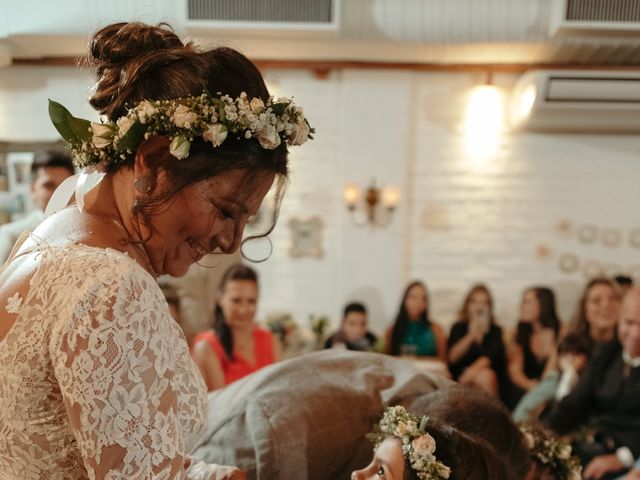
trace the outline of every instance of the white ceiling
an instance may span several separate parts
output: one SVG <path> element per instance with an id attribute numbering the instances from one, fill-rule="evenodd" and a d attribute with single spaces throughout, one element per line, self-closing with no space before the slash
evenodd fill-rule
<path id="1" fill-rule="evenodd" d="M 491 64 L 495 63 L 524 64 L 541 63 L 619 65 L 640 66 L 640 29 L 636 36 L 553 36 L 551 32 L 556 4 L 564 0 L 342 0 L 339 4 L 340 29 L 334 32 L 239 29 L 195 28 L 189 26 L 186 17 L 186 0 L 59 0 L 55 2 L 0 0 L 0 64 L 7 63 L 12 59 L 34 59 L 46 57 L 71 57 L 83 55 L 91 32 L 108 23 L 125 20 L 140 20 L 150 23 L 167 20 L 179 33 L 195 37 L 205 44 L 223 44 L 236 47 L 252 58 L 276 60 L 322 60 L 462 64 Z"/>

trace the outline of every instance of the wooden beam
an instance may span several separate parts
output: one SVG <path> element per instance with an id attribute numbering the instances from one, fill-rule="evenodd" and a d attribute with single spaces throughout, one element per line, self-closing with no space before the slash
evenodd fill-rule
<path id="1" fill-rule="evenodd" d="M 640 65 L 590 64 L 568 63 L 520 63 L 456 64 L 393 62 L 347 61 L 293 60 L 280 60 L 258 59 L 253 62 L 261 69 L 282 69 L 311 70 L 318 78 L 326 78 L 331 70 L 354 69 L 404 70 L 426 72 L 432 71 L 439 72 L 485 72 L 489 71 L 493 73 L 522 73 L 529 70 L 547 69 L 568 70 L 613 70 L 640 71 Z M 84 66 L 84 57 L 46 57 L 42 58 L 14 58 L 11 64 L 19 66 Z"/>

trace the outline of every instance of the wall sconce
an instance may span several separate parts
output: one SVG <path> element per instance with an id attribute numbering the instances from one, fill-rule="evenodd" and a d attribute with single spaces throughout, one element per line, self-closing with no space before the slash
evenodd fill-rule
<path id="1" fill-rule="evenodd" d="M 379 188 L 375 186 L 375 179 L 371 183 L 364 191 L 363 201 L 361 201 L 361 191 L 358 186 L 352 183 L 345 186 L 343 197 L 354 223 L 358 226 L 384 227 L 390 223 L 393 213 L 399 202 L 400 198 L 400 193 L 398 188 L 390 186 Z M 364 212 L 358 211 L 359 204 Z"/>

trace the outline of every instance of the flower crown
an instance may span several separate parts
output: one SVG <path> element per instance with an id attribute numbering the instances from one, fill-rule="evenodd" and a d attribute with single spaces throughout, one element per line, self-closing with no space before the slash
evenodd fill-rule
<path id="1" fill-rule="evenodd" d="M 227 95 L 213 96 L 206 92 L 198 96 L 191 96 L 170 100 L 143 100 L 128 110 L 127 114 L 114 122 L 98 123 L 73 117 L 65 107 L 49 99 L 49 114 L 52 122 L 60 134 L 68 143 L 77 166 L 81 168 L 94 166 L 101 171 L 109 164 L 122 163 L 132 157 L 141 142 L 153 135 L 170 137 L 170 153 L 179 160 L 188 157 L 191 143 L 195 137 L 201 137 L 217 148 L 231 135 L 251 141 L 257 141 L 263 149 L 274 150 L 283 142 L 289 145 L 301 145 L 313 137 L 314 129 L 310 127 L 302 111 L 291 99 L 270 97 L 266 102 L 259 98 L 249 99 L 244 92 L 234 99 Z"/>
<path id="2" fill-rule="evenodd" d="M 403 406 L 393 406 L 386 409 L 380 421 L 376 432 L 368 435 L 377 449 L 384 440 L 390 437 L 396 437 L 402 441 L 403 455 L 421 480 L 447 480 L 450 475 L 450 468 L 435 458 L 436 441 L 426 430 L 428 417 L 419 418 L 406 411 Z"/>
<path id="3" fill-rule="evenodd" d="M 521 425 L 520 429 L 525 439 L 526 445 L 530 452 L 532 459 L 538 463 L 549 468 L 557 480 L 578 480 L 582 479 L 582 469 L 580 461 L 577 457 L 572 454 L 572 447 L 541 428 L 533 427 L 529 425 Z"/>

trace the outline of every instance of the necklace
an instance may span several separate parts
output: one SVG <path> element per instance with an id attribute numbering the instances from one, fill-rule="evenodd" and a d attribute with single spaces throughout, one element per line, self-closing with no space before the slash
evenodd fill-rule
<path id="1" fill-rule="evenodd" d="M 148 254 L 144 248 L 141 240 L 132 240 L 128 231 L 121 221 L 112 216 L 103 215 L 92 212 L 90 214 L 110 221 L 114 224 L 118 226 L 121 231 L 124 235 L 124 238 L 119 238 L 118 241 L 119 245 L 125 249 L 129 246 L 133 246 L 138 253 L 137 257 L 142 257 L 140 258 L 144 263 L 143 268 L 149 272 L 154 278 L 158 278 L 158 274 L 153 267 Z"/>

